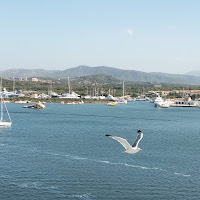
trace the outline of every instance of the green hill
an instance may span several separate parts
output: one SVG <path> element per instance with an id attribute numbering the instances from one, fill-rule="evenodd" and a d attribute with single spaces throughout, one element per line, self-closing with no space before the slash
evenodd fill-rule
<path id="1" fill-rule="evenodd" d="M 65 79 L 69 76 L 71 78 L 87 76 L 100 74 L 109 75 L 115 78 L 122 80 L 129 81 L 150 82 L 164 83 L 183 84 L 188 84 L 199 85 L 200 81 L 199 77 L 190 75 L 171 74 L 155 72 L 153 73 L 149 73 L 133 70 L 125 70 L 108 67 L 102 66 L 94 67 L 82 66 L 78 66 L 78 67 L 66 69 L 66 70 L 55 70 L 33 69 L 34 70 L 26 69 L 12 69 L 8 70 L 0 71 L 0 75 L 3 77 L 35 77 L 57 79 Z"/>

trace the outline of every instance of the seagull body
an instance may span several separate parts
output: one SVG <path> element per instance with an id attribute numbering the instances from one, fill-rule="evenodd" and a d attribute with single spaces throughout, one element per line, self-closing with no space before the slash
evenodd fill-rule
<path id="1" fill-rule="evenodd" d="M 112 138 L 118 141 L 118 142 L 127 150 L 122 153 L 133 154 L 138 153 L 136 152 L 143 150 L 139 148 L 138 149 L 138 145 L 140 141 L 143 137 L 143 133 L 139 130 L 137 130 L 138 134 L 138 135 L 132 146 L 128 143 L 126 139 L 120 137 L 114 136 L 113 136 L 106 134 L 105 136 Z"/>

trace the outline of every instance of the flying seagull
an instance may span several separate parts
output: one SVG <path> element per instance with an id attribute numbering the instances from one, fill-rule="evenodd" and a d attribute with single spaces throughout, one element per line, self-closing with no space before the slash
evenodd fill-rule
<path id="1" fill-rule="evenodd" d="M 132 146 L 128 143 L 126 139 L 120 137 L 108 135 L 109 134 L 105 134 L 105 136 L 112 138 L 116 140 L 123 145 L 126 150 L 127 151 L 125 151 L 122 153 L 132 154 L 136 153 L 141 150 L 143 149 L 138 148 L 138 145 L 140 141 L 143 137 L 143 132 L 142 134 L 141 130 L 137 130 L 138 135 Z"/>

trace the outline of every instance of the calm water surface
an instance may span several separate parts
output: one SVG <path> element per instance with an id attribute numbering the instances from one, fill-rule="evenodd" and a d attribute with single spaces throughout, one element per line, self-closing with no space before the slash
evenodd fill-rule
<path id="1" fill-rule="evenodd" d="M 19 104 L 7 104 L 13 123 L 11 128 L 0 128 L 0 200 L 45 200 L 84 199 L 88 200 L 145 199 L 151 200 L 170 199 L 200 199 L 200 126 L 199 122 L 200 116 L 200 108 L 174 108 L 160 109 L 147 102 L 132 102 L 125 105 L 119 105 L 112 107 L 101 104 L 67 105 L 53 104 L 47 104 L 44 110 L 25 109 Z M 131 143 L 137 137 L 136 129 L 141 129 L 145 135 L 138 146 L 144 150 L 133 155 L 122 154 L 124 148 L 116 141 L 104 136 L 104 133 L 124 137 Z"/>

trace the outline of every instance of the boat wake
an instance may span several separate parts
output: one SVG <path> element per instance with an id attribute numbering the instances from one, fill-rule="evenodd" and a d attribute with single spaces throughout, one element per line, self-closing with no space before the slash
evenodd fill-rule
<path id="1" fill-rule="evenodd" d="M 87 194 L 82 194 L 70 195 L 66 196 L 69 198 L 73 198 L 74 199 L 75 198 L 80 199 L 84 199 L 88 200 L 92 198 L 94 196 L 90 194 L 85 193 Z"/>
<path id="2" fill-rule="evenodd" d="M 36 154 L 45 154 L 51 157 L 51 158 L 58 159 L 64 157 L 78 161 L 83 161 L 98 162 L 103 164 L 114 165 L 120 165 L 124 167 L 135 168 L 137 168 L 143 170 L 160 171 L 167 173 L 169 173 L 178 176 L 186 177 L 190 177 L 192 175 L 182 173 L 180 172 L 172 172 L 168 170 L 157 167 L 151 167 L 136 165 L 131 164 L 127 163 L 119 163 L 111 162 L 107 160 L 98 160 L 90 158 L 88 158 L 76 155 L 67 154 L 63 154 L 55 152 L 43 151 L 38 149 L 32 148 L 28 150 L 29 151 Z M 8 177 L 9 179 L 9 176 L 3 177 L 0 173 L 0 178 L 4 178 Z M 0 144 L 1 147 L 1 145 L 3 146 L 5 144 Z"/>
<path id="3" fill-rule="evenodd" d="M 5 182 L 8 187 L 15 185 L 16 187 L 26 189 L 31 189 L 36 190 L 45 191 L 51 194 L 56 198 L 65 197 L 63 198 L 70 199 L 83 199 L 88 200 L 93 199 L 96 197 L 94 195 L 89 193 L 77 194 L 72 194 L 67 192 L 63 192 L 56 183 L 50 185 L 44 182 L 30 180 L 27 182 L 24 180 L 13 177 L 7 174 L 1 174 L 0 172 L 0 179 L 4 182 Z M 34 153 L 43 154 L 47 155 L 52 159 L 60 159 L 67 158 L 68 161 L 73 160 L 76 162 L 87 162 L 96 163 L 101 166 L 101 164 L 103 168 L 103 165 L 118 166 L 125 167 L 142 170 L 149 170 L 153 172 L 153 171 L 162 172 L 170 176 L 184 177 L 187 178 L 191 176 L 192 175 L 182 173 L 180 172 L 174 172 L 157 167 L 151 167 L 136 165 L 131 164 L 127 163 L 117 162 L 112 162 L 108 160 L 101 160 L 83 157 L 82 156 L 67 154 L 63 154 L 52 152 L 47 152 L 34 149 Z"/>
<path id="4" fill-rule="evenodd" d="M 160 168 L 151 168 L 142 166 L 129 164 L 125 163 L 114 163 L 107 161 L 98 161 L 100 162 L 112 165 L 120 165 L 128 167 L 137 168 L 148 170 L 155 170 L 164 171 L 168 171 Z"/>
<path id="5" fill-rule="evenodd" d="M 93 162 L 97 162 L 106 164 L 111 165 L 120 165 L 125 167 L 138 168 L 142 170 L 160 171 L 164 172 L 173 173 L 175 175 L 184 177 L 188 177 L 192 176 L 188 174 L 184 174 L 179 172 L 171 172 L 165 169 L 164 169 L 157 167 L 149 167 L 137 165 L 134 165 L 126 163 L 116 163 L 105 160 L 97 160 L 83 157 L 79 156 L 72 155 L 68 154 L 61 154 L 46 152 L 46 154 L 47 154 L 58 157 L 58 156 L 63 157 L 69 157 L 70 159 L 77 160 L 77 161 L 80 160 L 80 161 L 83 160 L 87 160 Z"/>
<path id="6" fill-rule="evenodd" d="M 86 160 L 88 158 L 85 158 L 77 156 L 72 156 L 73 159 L 78 160 Z"/>
<path id="7" fill-rule="evenodd" d="M 99 161 L 99 162 L 111 165 L 120 165 L 128 167 L 137 168 L 139 168 L 145 170 L 150 170 L 157 171 L 155 170 L 159 171 L 168 172 L 170 171 L 161 168 L 155 167 L 147 167 L 143 166 L 135 165 L 124 163 L 114 163 L 104 160 L 103 161 Z M 185 177 L 190 177 L 191 175 L 181 173 L 175 172 L 172 174 Z"/>
<path id="8" fill-rule="evenodd" d="M 188 177 L 192 175 L 182 174 L 184 173 L 178 173 L 176 172 L 173 174 L 186 177 Z"/>

